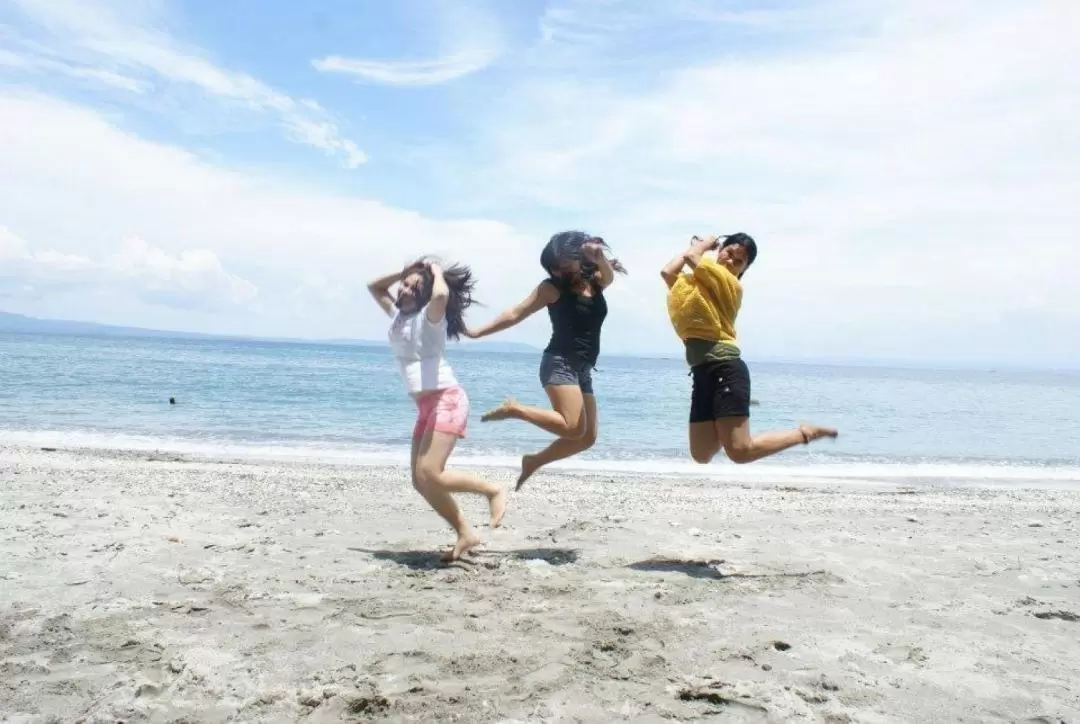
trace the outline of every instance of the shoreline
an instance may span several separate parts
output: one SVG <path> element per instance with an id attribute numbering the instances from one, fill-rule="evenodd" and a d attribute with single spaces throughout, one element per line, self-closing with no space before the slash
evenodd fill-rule
<path id="1" fill-rule="evenodd" d="M 904 463 L 842 463 L 786 464 L 781 460 L 738 466 L 721 459 L 705 466 L 678 460 L 636 461 L 626 462 L 570 459 L 544 468 L 540 474 L 558 477 L 603 477 L 636 481 L 649 480 L 718 485 L 768 486 L 796 484 L 820 487 L 911 486 L 943 489 L 996 488 L 1080 491 L 1080 467 L 1061 466 L 1046 468 L 1036 465 L 1001 466 L 996 464 Z M 361 470 L 381 469 L 400 470 L 407 468 L 406 454 L 358 454 L 342 450 L 294 448 L 289 454 L 273 454 L 281 448 L 237 445 L 235 452 L 193 449 L 188 445 L 85 445 L 0 439 L 0 455 L 31 455 L 42 452 L 93 459 L 150 460 L 207 464 L 320 466 Z M 494 458 L 457 450 L 448 463 L 452 467 L 474 471 L 499 478 L 518 468 L 516 457 Z"/>
<path id="2" fill-rule="evenodd" d="M 484 527 L 486 501 L 463 496 L 461 506 L 486 542 L 468 561 L 444 566 L 437 557 L 452 540 L 450 529 L 418 498 L 403 468 L 197 460 L 140 452 L 52 451 L 0 446 L 0 546 L 0 719 L 23 722 L 418 721 L 693 721 L 708 716 L 737 721 L 879 722 L 944 721 L 1076 721 L 1080 716 L 1080 649 L 1080 491 L 1011 487 L 960 488 L 879 483 L 860 485 L 761 485 L 686 478 L 649 483 L 642 477 L 541 472 L 511 499 L 503 529 Z"/>

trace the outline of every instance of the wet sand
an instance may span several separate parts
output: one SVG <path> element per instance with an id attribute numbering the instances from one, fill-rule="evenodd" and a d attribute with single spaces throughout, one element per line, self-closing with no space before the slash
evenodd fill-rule
<path id="1" fill-rule="evenodd" d="M 412 489 L 403 469 L 199 459 L 125 452 L 48 451 L 6 447 L 0 454 L 0 716 L 12 722 L 660 721 L 955 722 L 1078 722 L 1080 709 L 1080 491 L 1007 487 L 951 489 L 917 483 L 739 485 L 706 480 L 539 473 L 511 500 L 503 529 L 477 528 L 487 542 L 469 561 L 446 567 L 438 558 L 453 536 Z M 486 520 L 485 500 L 464 499 L 472 521 Z M 493 470 L 489 475 L 512 486 L 513 470 Z"/>

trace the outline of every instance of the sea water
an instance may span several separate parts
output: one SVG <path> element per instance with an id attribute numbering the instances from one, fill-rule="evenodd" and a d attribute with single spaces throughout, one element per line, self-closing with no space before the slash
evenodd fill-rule
<path id="1" fill-rule="evenodd" d="M 935 370 L 749 362 L 753 381 L 752 430 L 790 428 L 802 420 L 838 427 L 840 438 L 797 447 L 751 466 L 734 466 L 721 455 L 707 467 L 691 463 L 687 450 L 687 419 L 691 381 L 682 360 L 604 355 L 593 376 L 600 415 L 600 438 L 593 449 L 556 467 L 599 471 L 713 475 L 740 479 L 802 477 L 838 479 L 979 480 L 1080 482 L 1080 374 L 1067 372 Z M 406 463 L 415 413 L 387 348 L 376 346 L 165 338 L 130 338 L 0 334 L 0 442 L 46 446 L 167 450 L 223 456 L 314 459 L 378 463 Z M 525 403 L 548 404 L 538 379 L 539 354 L 482 352 L 452 345 L 449 358 L 472 403 L 469 430 L 453 459 L 460 463 L 510 465 L 551 441 L 547 434 L 519 421 L 480 423 L 480 414 L 510 395 Z"/>

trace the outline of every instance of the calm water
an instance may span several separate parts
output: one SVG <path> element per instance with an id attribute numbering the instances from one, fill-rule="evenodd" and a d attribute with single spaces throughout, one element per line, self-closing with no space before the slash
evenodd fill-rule
<path id="1" fill-rule="evenodd" d="M 234 455 L 307 456 L 378 462 L 405 461 L 415 409 L 404 393 L 393 361 L 384 348 L 171 339 L 126 339 L 0 334 L 0 442 L 195 451 Z M 602 421 L 598 446 L 565 467 L 681 473 L 691 471 L 746 478 L 792 474 L 842 478 L 864 476 L 1080 480 L 1080 374 L 1038 372 L 963 372 L 751 363 L 754 396 L 762 403 L 752 411 L 756 430 L 791 426 L 801 419 L 835 425 L 841 430 L 840 440 L 796 448 L 767 461 L 739 468 L 722 459 L 704 469 L 689 463 L 685 444 L 690 380 L 681 360 L 605 357 L 594 376 Z M 538 355 L 453 350 L 451 360 L 473 402 L 469 438 L 459 446 L 459 456 L 507 464 L 548 442 L 547 435 L 519 422 L 479 423 L 479 414 L 510 393 L 526 403 L 547 401 L 537 381 Z"/>

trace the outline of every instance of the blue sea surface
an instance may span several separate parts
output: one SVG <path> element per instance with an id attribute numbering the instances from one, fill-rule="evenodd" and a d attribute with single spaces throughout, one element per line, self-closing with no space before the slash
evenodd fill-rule
<path id="1" fill-rule="evenodd" d="M 169 450 L 224 455 L 313 458 L 359 462 L 405 462 L 416 408 L 405 392 L 394 361 L 385 347 L 166 338 L 125 338 L 0 334 L 0 443 Z M 591 451 L 560 465 L 564 468 L 678 474 L 691 472 L 736 477 L 806 475 L 829 478 L 934 478 L 1080 481 L 1080 375 L 1066 372 L 921 370 L 750 362 L 756 406 L 750 419 L 756 432 L 810 421 L 838 427 L 841 438 L 794 449 L 750 466 L 735 466 L 721 456 L 709 466 L 696 466 L 688 459 L 686 435 L 690 382 L 683 360 L 604 356 L 593 375 L 600 412 L 600 440 Z M 454 346 L 449 357 L 473 404 L 469 432 L 455 455 L 456 461 L 508 465 L 551 441 L 549 435 L 521 422 L 480 423 L 478 416 L 510 394 L 523 402 L 547 404 L 537 376 L 539 354 L 482 352 Z"/>

